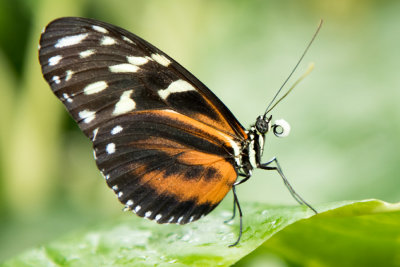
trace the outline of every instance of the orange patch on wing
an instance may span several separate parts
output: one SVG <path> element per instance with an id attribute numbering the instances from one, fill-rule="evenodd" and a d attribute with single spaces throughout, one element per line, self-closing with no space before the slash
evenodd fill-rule
<path id="1" fill-rule="evenodd" d="M 210 142 L 227 149 L 227 153 L 225 157 L 196 150 L 190 147 L 190 144 L 184 144 L 158 136 L 151 136 L 145 139 L 136 141 L 131 145 L 147 150 L 157 150 L 167 154 L 179 164 L 178 169 L 182 167 L 182 172 L 173 171 L 168 173 L 163 167 L 146 171 L 146 168 L 138 168 L 133 171 L 135 175 L 140 177 L 140 183 L 145 184 L 152 187 L 157 193 L 162 194 L 166 193 L 173 196 L 182 201 L 195 201 L 197 205 L 206 204 L 218 204 L 226 195 L 229 192 L 237 178 L 237 173 L 232 162 L 234 157 L 233 153 L 229 154 L 228 151 L 233 151 L 231 141 L 233 141 L 232 136 L 194 119 L 178 113 L 161 110 L 153 110 L 149 111 L 138 111 L 137 114 L 156 116 L 160 123 L 164 123 L 198 137 L 205 139 Z M 200 165 L 204 168 L 196 174 L 197 177 L 185 177 L 185 172 Z M 149 170 L 151 166 L 147 166 Z"/>
<path id="2" fill-rule="evenodd" d="M 148 149 L 159 150 L 170 155 L 171 158 L 175 158 L 180 167 L 187 165 L 188 169 L 194 166 L 203 166 L 204 170 L 196 176 L 189 179 L 185 177 L 185 173 L 172 173 L 167 175 L 166 171 L 162 169 L 158 169 L 147 171 L 144 165 L 134 169 L 135 174 L 140 174 L 140 183 L 150 186 L 160 194 L 167 193 L 182 201 L 194 200 L 199 205 L 207 203 L 210 204 L 216 204 L 220 202 L 230 190 L 237 177 L 237 173 L 233 165 L 225 159 L 219 156 L 187 148 L 181 144 L 167 139 L 150 137 L 150 138 L 135 143 L 135 147 L 142 147 Z"/>
<path id="3" fill-rule="evenodd" d="M 137 114 L 150 115 L 155 116 L 160 118 L 159 121 L 164 120 L 169 125 L 174 127 L 178 130 L 182 130 L 193 135 L 207 140 L 212 143 L 222 147 L 227 147 L 232 149 L 232 145 L 230 141 L 240 142 L 242 140 L 237 140 L 237 136 L 229 134 L 199 121 L 179 113 L 162 110 L 152 110 L 148 111 L 138 111 Z M 248 137 L 244 132 L 246 138 Z"/>
<path id="4" fill-rule="evenodd" d="M 203 166 L 213 165 L 217 164 L 219 161 L 223 161 L 221 157 L 207 153 L 204 153 L 200 151 L 193 150 L 189 150 L 184 152 L 183 152 L 178 156 L 178 160 L 184 164 L 193 165 L 205 165 Z"/>
<path id="5" fill-rule="evenodd" d="M 192 165 L 204 165 L 206 166 L 214 164 L 219 161 L 224 160 L 219 156 L 191 149 L 177 142 L 167 139 L 159 137 L 150 137 L 146 139 L 134 142 L 135 147 L 140 147 L 147 150 L 159 150 L 171 156 L 172 157 L 176 156 L 179 161 L 183 164 Z"/>
<path id="6" fill-rule="evenodd" d="M 199 175 L 198 179 L 185 179 L 183 173 L 181 174 L 174 173 L 167 176 L 165 170 L 154 170 L 144 174 L 141 178 L 141 183 L 151 186 L 156 191 L 160 194 L 167 193 L 174 196 L 181 201 L 195 200 L 198 205 L 209 203 L 207 204 L 216 204 L 220 202 L 230 190 L 237 177 L 237 174 L 232 164 L 224 160 L 220 160 L 208 166 L 219 170 L 215 173 L 215 177 L 206 179 L 203 176 Z"/>
<path id="7" fill-rule="evenodd" d="M 224 120 L 219 120 L 221 121 L 214 120 L 200 113 L 192 115 L 193 118 L 201 122 L 218 130 L 227 134 L 231 135 L 235 135 L 235 133 L 229 124 Z"/>

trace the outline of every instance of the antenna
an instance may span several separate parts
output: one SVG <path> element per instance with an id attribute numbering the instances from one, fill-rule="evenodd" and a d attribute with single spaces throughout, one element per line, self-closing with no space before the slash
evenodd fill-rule
<path id="1" fill-rule="evenodd" d="M 266 111 L 266 114 L 271 111 L 274 107 L 284 99 L 304 78 L 310 74 L 310 73 L 314 68 L 314 63 L 310 63 L 307 69 L 303 75 L 299 77 L 296 81 L 284 95 L 277 101 L 274 104 L 270 109 Z"/>
<path id="2" fill-rule="evenodd" d="M 283 88 L 296 70 L 299 65 L 315 39 L 323 23 L 323 20 L 321 19 L 318 25 L 317 29 L 313 35 L 312 38 L 305 49 L 300 58 L 297 62 L 295 66 L 292 70 L 291 72 L 282 85 L 277 92 L 268 106 L 267 105 L 266 111 L 264 114 L 264 116 L 276 106 L 283 98 L 287 96 L 290 91 L 295 87 L 293 85 L 289 90 L 279 101 L 275 103 L 273 107 L 271 109 L 270 107 L 273 103 L 277 97 L 280 93 Z M 300 79 L 294 84 L 296 85 L 300 80 L 306 76 L 307 75 L 303 75 L 301 79 Z M 310 73 L 309 72 L 308 70 L 306 74 Z"/>

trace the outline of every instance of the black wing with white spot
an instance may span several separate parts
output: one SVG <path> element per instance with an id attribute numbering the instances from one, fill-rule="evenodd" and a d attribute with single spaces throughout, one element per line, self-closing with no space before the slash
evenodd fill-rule
<path id="1" fill-rule="evenodd" d="M 228 109 L 207 87 L 170 57 L 139 37 L 119 27 L 92 19 L 72 17 L 56 19 L 48 25 L 41 37 L 39 58 L 43 74 L 56 96 L 62 100 L 73 117 L 88 137 L 93 138 L 93 131 L 97 125 L 116 116 L 134 110 L 163 109 L 167 108 L 194 118 L 230 135 L 243 137 L 243 128 Z"/>
<path id="2" fill-rule="evenodd" d="M 64 104 L 69 112 L 82 130 L 93 142 L 97 165 L 107 180 L 108 185 L 116 192 L 120 201 L 139 215 L 164 223 L 170 222 L 185 223 L 195 220 L 208 213 L 222 200 L 236 179 L 236 172 L 234 165 L 240 155 L 242 141 L 247 138 L 244 129 L 220 100 L 196 78 L 166 54 L 135 35 L 113 25 L 90 19 L 69 17 L 58 19 L 50 23 L 45 29 L 40 40 L 39 58 L 43 74 L 55 94 Z"/>

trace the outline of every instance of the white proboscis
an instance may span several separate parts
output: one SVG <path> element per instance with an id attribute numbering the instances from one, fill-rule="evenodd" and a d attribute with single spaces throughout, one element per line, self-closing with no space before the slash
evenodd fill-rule
<path id="1" fill-rule="evenodd" d="M 289 135 L 291 128 L 289 123 L 283 119 L 280 119 L 276 120 L 273 126 L 273 131 L 275 135 L 275 136 L 280 137 L 286 137 Z"/>

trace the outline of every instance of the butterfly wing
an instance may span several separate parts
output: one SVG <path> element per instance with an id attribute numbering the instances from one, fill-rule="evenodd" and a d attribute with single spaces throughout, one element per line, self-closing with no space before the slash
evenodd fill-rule
<path id="1" fill-rule="evenodd" d="M 196 121 L 184 115 L 166 110 L 139 111 L 133 116 L 121 116 L 115 121 L 105 124 L 99 129 L 94 143 L 98 166 L 104 173 L 108 183 L 118 195 L 120 201 L 138 214 L 162 222 L 171 222 L 186 223 L 197 219 L 211 211 L 225 196 L 235 181 L 237 175 L 231 158 L 227 156 L 233 150 L 227 142 L 228 136 L 222 135 L 214 129 L 200 124 Z"/>
<path id="2" fill-rule="evenodd" d="M 116 193 L 120 201 L 138 214 L 162 223 L 169 222 L 186 223 L 197 219 L 211 211 L 222 199 L 230 189 L 236 178 L 235 161 L 239 156 L 241 142 L 247 137 L 243 128 L 221 101 L 202 83 L 166 54 L 135 35 L 115 26 L 95 20 L 71 17 L 58 19 L 49 24 L 41 36 L 39 56 L 43 74 L 56 96 L 63 102 L 67 109 L 84 133 L 92 140 L 97 165 L 107 179 L 107 183 Z"/>

